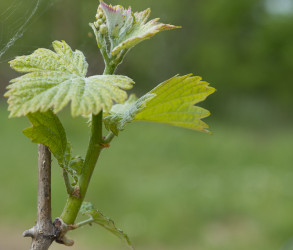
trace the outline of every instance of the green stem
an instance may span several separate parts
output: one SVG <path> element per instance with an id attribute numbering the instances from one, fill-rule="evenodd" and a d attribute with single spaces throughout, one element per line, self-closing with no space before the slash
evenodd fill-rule
<path id="1" fill-rule="evenodd" d="M 114 139 L 115 135 L 114 133 L 110 132 L 103 141 L 104 144 L 108 144 Z"/>
<path id="2" fill-rule="evenodd" d="M 129 50 L 123 50 L 119 56 L 117 58 L 116 56 L 109 58 L 107 52 L 104 51 L 104 49 L 101 49 L 102 54 L 104 58 L 105 64 L 105 69 L 103 74 L 106 75 L 110 75 L 114 74 L 115 71 L 118 66 L 122 61 L 124 57 L 128 51 Z"/>
<path id="3" fill-rule="evenodd" d="M 89 219 L 81 222 L 80 222 L 76 224 L 75 225 L 76 228 L 82 227 L 82 226 L 90 224 L 94 222 L 95 220 L 92 218 Z"/>
<path id="4" fill-rule="evenodd" d="M 110 64 L 106 64 L 103 74 L 104 75 L 110 75 L 114 74 L 115 71 L 117 66 L 114 64 L 108 63 Z"/>
<path id="5" fill-rule="evenodd" d="M 103 110 L 97 115 L 92 115 L 92 119 L 91 136 L 85 160 L 82 171 L 78 183 L 79 187 L 79 191 L 78 195 L 74 191 L 69 195 L 62 213 L 60 217 L 63 221 L 65 223 L 68 225 L 74 224 L 76 218 L 86 194 L 90 180 L 98 159 L 99 155 L 103 148 L 103 144 L 104 142 L 102 134 L 102 126 Z M 109 75 L 114 74 L 117 65 L 106 64 L 105 70 L 104 71 L 104 75 Z M 113 139 L 111 137 L 110 141 Z"/>
<path id="6" fill-rule="evenodd" d="M 66 224 L 73 224 L 76 218 L 87 191 L 88 186 L 93 172 L 100 153 L 103 148 L 102 144 L 103 140 L 102 135 L 102 111 L 97 115 L 92 115 L 92 119 L 91 136 L 86 157 L 85 160 L 81 175 L 79 179 L 79 186 L 80 190 L 79 195 L 75 195 L 71 194 L 68 198 L 62 214 L 60 217 Z"/>
<path id="7" fill-rule="evenodd" d="M 63 176 L 66 188 L 68 194 L 71 194 L 73 190 L 72 186 L 71 185 L 67 171 L 64 169 L 63 170 Z"/>

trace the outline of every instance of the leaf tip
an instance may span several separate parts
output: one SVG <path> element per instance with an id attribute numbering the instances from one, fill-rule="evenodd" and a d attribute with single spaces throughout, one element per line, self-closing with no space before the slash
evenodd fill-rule
<path id="1" fill-rule="evenodd" d="M 165 30 L 178 29 L 182 28 L 182 26 L 178 26 L 169 24 L 163 24 L 163 30 Z"/>

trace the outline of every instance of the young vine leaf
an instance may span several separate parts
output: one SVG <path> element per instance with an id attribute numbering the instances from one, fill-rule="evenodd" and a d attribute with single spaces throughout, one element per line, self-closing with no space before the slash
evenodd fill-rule
<path id="1" fill-rule="evenodd" d="M 114 105 L 109 113 L 104 117 L 104 121 L 106 128 L 112 131 L 117 136 L 118 132 L 124 129 L 126 124 L 132 121 L 148 121 L 162 123 L 186 128 L 209 133 L 209 126 L 200 119 L 202 119 L 210 115 L 210 111 L 194 105 L 204 100 L 216 90 L 208 85 L 210 84 L 201 80 L 201 77 L 189 75 L 184 76 L 176 76 L 162 83 L 152 90 L 149 93 L 137 100 L 132 96 L 123 104 Z"/>
<path id="2" fill-rule="evenodd" d="M 104 216 L 101 212 L 94 208 L 94 206 L 89 202 L 83 202 L 81 207 L 80 211 L 82 215 L 86 215 L 90 217 L 91 218 L 93 223 L 97 223 L 98 224 L 112 233 L 118 237 L 122 240 L 123 240 L 132 248 L 130 249 L 134 249 L 130 240 L 126 234 L 123 231 L 116 227 L 113 221 L 107 217 Z"/>
<path id="3" fill-rule="evenodd" d="M 172 25 L 160 23 L 158 22 L 159 18 L 154 19 L 148 22 L 147 21 L 150 15 L 150 9 L 147 9 L 141 12 L 132 12 L 131 8 L 125 9 L 119 5 L 114 6 L 108 5 L 102 1 L 100 1 L 100 5 L 98 9 L 96 17 L 97 21 L 91 27 L 93 28 L 96 35 L 99 47 L 103 47 L 106 42 L 103 40 L 109 40 L 111 44 L 110 52 L 107 53 L 113 56 L 117 56 L 124 51 L 129 49 L 136 45 L 142 41 L 148 39 L 152 37 L 159 32 L 165 30 L 175 29 L 181 27 Z M 97 35 L 96 31 L 99 31 Z"/>
<path id="4" fill-rule="evenodd" d="M 10 66 L 15 70 L 19 72 L 23 72 L 27 74 L 12 80 L 5 95 L 8 98 L 10 117 L 24 116 L 38 111 L 45 112 L 51 109 L 56 113 L 65 107 L 71 100 L 71 110 L 72 116 L 87 116 L 91 114 L 98 114 L 102 109 L 106 111 L 110 110 L 114 101 L 118 103 L 123 103 L 127 98 L 127 94 L 124 90 L 130 89 L 134 83 L 131 79 L 125 76 L 113 75 L 98 75 L 89 77 L 85 77 L 87 72 L 88 65 L 82 52 L 76 50 L 74 53 L 66 42 L 56 41 L 52 43 L 56 53 L 47 49 L 38 49 L 31 55 L 18 57 L 10 62 Z"/>
<path id="5" fill-rule="evenodd" d="M 23 130 L 24 135 L 31 139 L 32 142 L 42 144 L 48 146 L 50 150 L 57 160 L 59 165 L 63 168 L 74 178 L 75 182 L 77 182 L 78 175 L 79 173 L 77 164 L 79 162 L 83 160 L 76 158 L 71 159 L 71 145 L 67 140 L 65 131 L 60 121 L 56 115 L 50 110 L 46 112 L 41 112 L 29 113 L 27 116 L 33 126 Z M 78 160 L 78 162 L 74 163 Z"/>
<path id="6" fill-rule="evenodd" d="M 157 95 L 153 94 L 147 94 L 138 99 L 137 98 L 135 94 L 131 94 L 128 100 L 123 104 L 119 104 L 113 105 L 112 109 L 111 109 L 110 113 L 105 113 L 104 119 L 104 122 L 106 129 L 111 130 L 117 137 L 119 132 L 120 131 L 124 130 L 126 124 L 132 122 L 135 118 L 136 114 L 140 112 L 146 105 L 147 101 L 155 97 Z"/>

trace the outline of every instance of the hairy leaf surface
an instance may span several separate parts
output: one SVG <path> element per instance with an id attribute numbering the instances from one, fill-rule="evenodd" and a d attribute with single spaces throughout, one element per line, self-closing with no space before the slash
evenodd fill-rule
<path id="1" fill-rule="evenodd" d="M 212 94 L 216 90 L 208 85 L 210 84 L 201 80 L 201 77 L 188 75 L 184 76 L 176 76 L 160 84 L 146 95 L 137 100 L 129 99 L 125 104 L 113 106 L 109 114 L 105 116 L 104 121 L 107 128 L 117 135 L 119 130 L 123 130 L 126 124 L 134 120 L 148 121 L 162 123 L 191 129 L 209 133 L 208 129 L 208 125 L 201 120 L 202 119 L 210 115 L 210 111 L 194 105 L 206 99 L 208 95 Z"/>
<path id="2" fill-rule="evenodd" d="M 126 50 L 131 48 L 142 41 L 148 39 L 152 37 L 160 31 L 174 29 L 180 26 L 176 26 L 167 24 L 159 23 L 159 18 L 154 19 L 148 22 L 147 21 L 149 17 L 150 13 L 150 9 L 147 9 L 141 12 L 132 12 L 131 8 L 125 9 L 119 5 L 114 6 L 108 5 L 102 1 L 101 1 L 100 7 L 106 17 L 106 23 L 108 32 L 106 33 L 111 43 L 111 51 L 108 52 L 114 55 L 118 55 L 122 50 Z M 100 44 L 103 44 L 102 40 L 97 42 Z"/>
<path id="3" fill-rule="evenodd" d="M 124 130 L 126 124 L 132 122 L 135 118 L 136 114 L 140 112 L 145 106 L 148 100 L 152 99 L 156 95 L 154 94 L 147 94 L 142 97 L 139 100 L 133 93 L 124 104 L 119 104 L 113 105 L 113 106 L 109 114 L 105 115 L 104 120 L 104 122 L 106 129 L 110 130 L 117 136 L 119 132 L 120 131 Z"/>
<path id="4" fill-rule="evenodd" d="M 98 224 L 112 233 L 118 237 L 123 240 L 133 249 L 134 249 L 128 237 L 123 231 L 116 227 L 113 221 L 107 217 L 104 216 L 101 212 L 94 208 L 94 206 L 89 202 L 83 202 L 81 207 L 80 211 L 83 215 L 87 215 L 88 216 L 95 221 L 93 221 L 93 222 Z"/>
<path id="5" fill-rule="evenodd" d="M 23 116 L 38 111 L 45 112 L 51 108 L 55 114 L 71 102 L 71 112 L 73 116 L 97 114 L 103 109 L 108 112 L 111 109 L 113 102 L 123 103 L 127 98 L 126 90 L 131 88 L 134 82 L 129 78 L 125 76 L 113 75 L 98 75 L 89 77 L 85 77 L 87 72 L 88 65 L 82 52 L 78 51 L 73 52 L 69 46 L 64 42 L 56 41 L 52 43 L 56 53 L 47 49 L 38 49 L 32 55 L 18 57 L 10 62 L 10 66 L 18 72 L 28 73 L 11 81 L 12 84 L 7 87 L 10 90 L 4 95 L 8 98 L 10 117 L 19 116 Z"/>

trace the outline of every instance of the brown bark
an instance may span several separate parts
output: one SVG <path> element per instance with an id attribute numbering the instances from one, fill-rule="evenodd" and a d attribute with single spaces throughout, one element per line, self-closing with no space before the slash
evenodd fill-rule
<path id="1" fill-rule="evenodd" d="M 37 215 L 37 223 L 32 229 L 26 230 L 23 234 L 24 237 L 32 237 L 32 242 L 30 250 L 48 250 L 53 241 L 68 246 L 72 246 L 74 242 L 65 236 L 68 230 L 75 229 L 72 227 L 68 227 L 60 218 L 56 218 L 52 224 L 51 209 L 51 153 L 48 147 L 40 144 L 38 146 L 38 182 Z"/>
<path id="2" fill-rule="evenodd" d="M 51 213 L 51 153 L 48 147 L 40 144 L 38 146 L 38 193 L 37 216 L 37 221 L 36 225 L 32 228 L 24 232 L 23 235 L 25 237 L 32 237 L 31 250 L 47 250 L 55 239 L 55 230 L 52 222 Z"/>

